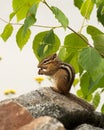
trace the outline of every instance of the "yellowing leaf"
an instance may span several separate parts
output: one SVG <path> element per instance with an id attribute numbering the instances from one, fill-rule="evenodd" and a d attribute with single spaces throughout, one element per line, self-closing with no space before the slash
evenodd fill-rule
<path id="1" fill-rule="evenodd" d="M 13 12 L 16 14 L 17 20 L 18 21 L 19 21 L 25 18 L 27 13 L 29 9 L 33 4 L 38 2 L 38 3 L 42 0 L 13 0 L 12 3 L 13 8 Z"/>
<path id="2" fill-rule="evenodd" d="M 94 4 L 92 0 L 85 0 L 85 3 L 84 1 L 81 7 L 81 10 L 80 10 L 83 17 L 86 17 L 84 18 L 89 19 L 94 6 Z"/>
<path id="3" fill-rule="evenodd" d="M 4 30 L 1 35 L 1 36 L 4 41 L 8 41 L 7 40 L 11 35 L 13 31 L 13 26 L 11 24 L 7 24 L 4 29 Z"/>
<path id="4" fill-rule="evenodd" d="M 23 25 L 18 31 L 16 35 L 16 39 L 18 47 L 21 49 L 22 49 L 27 42 L 30 36 L 31 32 L 29 29 L 27 31 L 24 37 L 23 34 Z"/>

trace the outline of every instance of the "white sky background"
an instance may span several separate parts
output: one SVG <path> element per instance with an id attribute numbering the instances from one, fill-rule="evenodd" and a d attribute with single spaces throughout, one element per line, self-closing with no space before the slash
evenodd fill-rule
<path id="1" fill-rule="evenodd" d="M 32 42 L 35 35 L 36 34 L 39 32 L 44 31 L 49 29 L 47 29 L 34 27 L 30 28 L 32 29 L 32 32 L 31 37 L 26 45 L 21 52 L 19 48 L 17 47 L 15 36 L 17 31 L 20 26 L 15 25 L 14 28 L 14 30 L 12 36 L 7 40 L 9 41 L 5 42 L 0 38 L 0 57 L 2 57 L 2 59 L 0 62 L 0 100 L 5 98 L 7 97 L 3 94 L 6 89 L 12 89 L 16 90 L 16 95 L 20 95 L 21 94 L 37 88 L 39 88 L 39 86 L 35 80 L 33 79 L 38 75 L 37 72 L 37 67 L 38 61 L 33 53 L 32 46 Z M 63 0 L 65 1 L 59 0 L 48 0 L 46 1 L 50 4 L 48 5 L 53 5 L 60 8 L 66 15 L 69 19 L 69 23 L 70 27 L 77 31 L 80 29 L 83 19 L 80 14 L 78 9 L 73 6 L 73 0 Z M 54 17 L 51 12 L 45 5 L 41 4 L 40 5 L 37 14 L 37 22 L 36 24 L 51 26 L 55 26 L 60 25 Z M 8 21 L 8 17 L 12 10 L 11 6 L 12 6 L 11 1 L 13 0 L 1 0 L 0 3 L 0 17 Z M 62 29 L 56 29 L 55 31 L 61 40 L 61 43 L 63 43 L 65 35 L 68 33 L 70 33 L 70 31 L 68 29 L 66 32 Z M 103 29 L 103 28 L 100 23 L 97 22 L 95 13 L 94 11 L 91 17 L 90 23 L 94 26 L 94 25 L 101 29 Z M 0 20 L 0 33 L 2 32 L 6 23 Z M 49 86 L 51 85 L 46 82 L 43 82 L 41 86 Z M 14 21 L 11 22 L 14 22 L 17 20 L 14 17 Z M 89 20 L 88 23 L 89 25 Z"/>

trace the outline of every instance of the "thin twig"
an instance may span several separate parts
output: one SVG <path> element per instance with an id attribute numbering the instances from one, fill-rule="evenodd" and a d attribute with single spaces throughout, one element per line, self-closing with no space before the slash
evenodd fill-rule
<path id="1" fill-rule="evenodd" d="M 79 33 L 81 33 L 84 26 L 85 22 L 86 19 L 84 18 L 82 22 L 82 24 L 79 30 Z"/>
<path id="2" fill-rule="evenodd" d="M 0 17 L 0 20 L 6 23 L 8 23 L 8 22 Z"/>
<path id="3" fill-rule="evenodd" d="M 88 42 L 88 41 L 84 39 L 86 38 L 84 38 L 78 33 L 70 27 L 68 25 L 67 28 L 73 32 L 79 37 L 86 43 L 91 47 L 92 47 Z M 51 8 L 45 0 L 43 2 L 51 11 L 52 9 Z M 83 24 L 84 24 L 84 23 L 83 22 Z"/>
<path id="4" fill-rule="evenodd" d="M 62 28 L 62 26 L 52 26 L 40 25 L 32 25 L 32 26 L 45 28 L 51 28 L 55 29 L 56 28 Z M 16 26 L 20 25 L 19 26 L 24 24 L 22 23 L 17 23 L 9 22 L 5 20 L 2 18 L 0 18 L 0 20 L 4 22 L 5 23 L 9 23 L 13 25 L 18 25 Z"/>
<path id="5" fill-rule="evenodd" d="M 52 9 L 51 8 L 45 0 L 43 2 L 51 11 Z"/>
<path id="6" fill-rule="evenodd" d="M 67 28 L 73 32 L 85 42 L 91 47 L 92 47 L 81 35 L 71 28 L 72 27 L 67 26 Z M 46 28 L 52 28 L 50 29 L 54 28 L 52 29 L 58 28 L 62 28 L 62 26 L 51 26 L 37 25 L 32 25 L 32 26 Z M 22 23 L 13 23 L 11 21 L 10 24 L 15 25 L 19 25 L 19 26 L 24 24 Z M 9 22 L 5 20 L 2 18 L 0 18 L 0 20 L 6 23 L 9 23 Z"/>

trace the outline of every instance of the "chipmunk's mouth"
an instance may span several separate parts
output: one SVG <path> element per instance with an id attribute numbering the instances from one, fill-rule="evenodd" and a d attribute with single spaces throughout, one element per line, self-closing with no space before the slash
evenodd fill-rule
<path id="1" fill-rule="evenodd" d="M 39 70 L 43 70 L 46 71 L 47 67 L 45 66 L 40 67 L 42 66 L 38 66 Z"/>
<path id="2" fill-rule="evenodd" d="M 39 68 L 39 71 L 43 70 L 41 71 L 46 71 L 46 68 Z"/>
<path id="3" fill-rule="evenodd" d="M 46 69 L 43 68 L 39 68 L 38 74 L 41 75 L 45 74 L 43 73 L 46 72 Z"/>

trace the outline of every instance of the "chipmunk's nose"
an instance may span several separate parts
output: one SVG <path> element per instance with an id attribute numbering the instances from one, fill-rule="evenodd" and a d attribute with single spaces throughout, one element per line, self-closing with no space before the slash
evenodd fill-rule
<path id="1" fill-rule="evenodd" d="M 38 63 L 37 67 L 40 68 L 40 65 Z"/>

